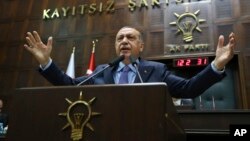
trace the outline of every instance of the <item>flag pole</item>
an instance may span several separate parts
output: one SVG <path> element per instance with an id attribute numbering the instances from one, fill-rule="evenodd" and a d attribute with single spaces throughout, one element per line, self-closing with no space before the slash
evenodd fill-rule
<path id="1" fill-rule="evenodd" d="M 97 40 L 93 40 L 92 43 L 92 50 L 89 63 L 89 66 L 86 73 L 88 75 L 92 74 L 93 70 L 94 72 L 95 66 L 95 51 L 96 43 L 99 41 Z"/>
<path id="2" fill-rule="evenodd" d="M 75 63 L 74 59 L 75 47 L 73 47 L 70 59 L 68 65 L 66 72 L 66 74 L 72 78 L 75 78 Z"/>
<path id="3" fill-rule="evenodd" d="M 72 52 L 73 53 L 75 53 L 75 47 L 73 47 Z"/>

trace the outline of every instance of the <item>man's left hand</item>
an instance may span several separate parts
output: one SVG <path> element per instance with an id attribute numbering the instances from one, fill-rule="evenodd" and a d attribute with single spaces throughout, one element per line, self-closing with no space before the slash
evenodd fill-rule
<path id="1" fill-rule="evenodd" d="M 234 50 L 236 45 L 235 34 L 233 33 L 232 32 L 229 36 L 229 40 L 228 44 L 224 46 L 224 40 L 225 40 L 223 35 L 220 35 L 218 42 L 217 48 L 216 51 L 216 56 L 214 62 L 214 64 L 217 70 L 222 70 L 229 61 L 233 58 L 234 54 Z"/>

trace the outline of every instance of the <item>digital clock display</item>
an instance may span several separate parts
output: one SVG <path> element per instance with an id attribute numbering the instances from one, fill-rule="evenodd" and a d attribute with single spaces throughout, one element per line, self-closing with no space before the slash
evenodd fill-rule
<path id="1" fill-rule="evenodd" d="M 208 57 L 199 57 L 195 58 L 185 58 L 177 59 L 173 59 L 173 66 L 176 67 L 184 67 L 199 66 L 205 66 L 209 64 L 209 62 Z"/>

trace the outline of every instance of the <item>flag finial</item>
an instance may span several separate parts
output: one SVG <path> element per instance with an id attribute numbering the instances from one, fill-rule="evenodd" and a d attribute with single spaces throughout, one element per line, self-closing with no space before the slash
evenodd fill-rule
<path id="1" fill-rule="evenodd" d="M 93 40 L 92 43 L 93 44 L 92 47 L 92 53 L 96 52 L 95 51 L 96 43 L 98 42 L 97 38 L 96 40 Z"/>

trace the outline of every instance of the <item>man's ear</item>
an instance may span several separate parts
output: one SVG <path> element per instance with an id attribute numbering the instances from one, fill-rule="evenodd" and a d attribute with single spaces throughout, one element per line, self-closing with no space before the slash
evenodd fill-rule
<path id="1" fill-rule="evenodd" d="M 142 52 L 144 48 L 144 43 L 141 43 L 140 52 Z"/>

